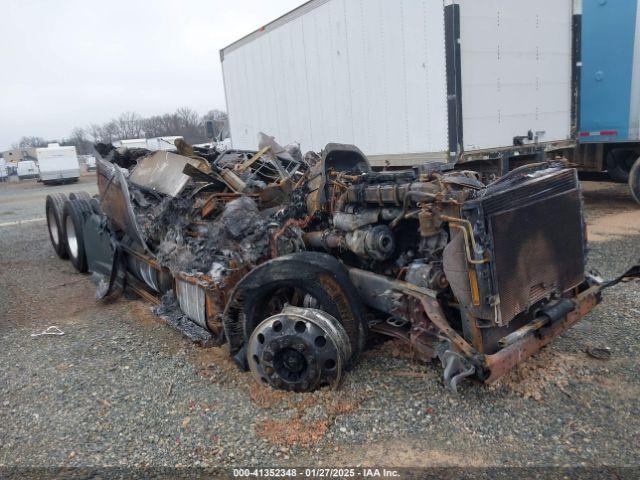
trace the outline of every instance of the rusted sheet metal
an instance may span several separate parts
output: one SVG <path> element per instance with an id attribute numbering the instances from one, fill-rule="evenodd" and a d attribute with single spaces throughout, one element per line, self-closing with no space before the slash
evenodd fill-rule
<path id="1" fill-rule="evenodd" d="M 126 233 L 134 240 L 140 243 L 147 252 L 151 253 L 145 241 L 138 225 L 135 219 L 135 213 L 132 206 L 127 181 L 119 167 L 105 161 L 97 157 L 97 179 L 101 200 L 101 207 L 104 213 L 118 228 Z"/>
<path id="2" fill-rule="evenodd" d="M 532 334 L 492 355 L 484 356 L 484 365 L 491 375 L 484 381 L 491 383 L 497 380 L 517 364 L 533 354 L 576 323 L 598 304 L 598 296 L 601 289 L 601 285 L 595 285 L 582 293 L 574 300 L 576 308 L 562 319 L 539 331 L 539 334 Z"/>
<path id="3" fill-rule="evenodd" d="M 165 151 L 158 151 L 139 160 L 137 165 L 131 173 L 130 181 L 136 185 L 160 192 L 173 197 L 177 196 L 185 187 L 190 177 L 182 172 L 186 164 L 190 164 L 196 168 L 202 165 L 207 165 L 204 160 L 195 159 L 172 153 Z"/>

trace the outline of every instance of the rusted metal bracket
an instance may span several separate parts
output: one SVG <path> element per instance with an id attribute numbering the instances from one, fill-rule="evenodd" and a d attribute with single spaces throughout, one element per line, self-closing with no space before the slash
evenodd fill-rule
<path id="1" fill-rule="evenodd" d="M 476 369 L 466 358 L 459 353 L 451 350 L 446 350 L 442 355 L 441 359 L 444 366 L 443 380 L 446 388 L 455 393 L 457 393 L 457 385 L 466 378 L 474 374 Z"/>
<path id="2" fill-rule="evenodd" d="M 599 302 L 599 295 L 603 285 L 597 284 L 580 293 L 573 301 L 576 307 L 561 319 L 553 322 L 526 336 L 495 353 L 484 357 L 484 366 L 490 373 L 485 382 L 490 383 L 494 382 L 517 364 L 530 356 L 576 323 L 596 306 Z"/>

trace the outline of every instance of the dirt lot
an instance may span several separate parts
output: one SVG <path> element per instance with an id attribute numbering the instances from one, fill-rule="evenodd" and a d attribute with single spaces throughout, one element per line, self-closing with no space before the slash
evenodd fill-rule
<path id="1" fill-rule="evenodd" d="M 590 316 L 493 387 L 467 381 L 456 396 L 442 389 L 440 366 L 419 364 L 400 346 L 390 341 L 367 352 L 339 390 L 302 394 L 279 393 L 254 385 L 248 374 L 240 373 L 220 350 L 195 347 L 152 315 L 147 304 L 123 300 L 107 305 L 94 302 L 94 289 L 88 276 L 76 274 L 70 263 L 57 259 L 49 243 L 44 216 L 44 196 L 51 191 L 95 190 L 91 179 L 83 179 L 80 185 L 45 187 L 33 182 L 0 186 L 0 329 L 4 345 L 0 352 L 0 466 L 272 466 L 551 466 L 640 466 L 640 380 L 638 362 L 640 351 L 640 294 L 637 284 L 628 284 L 607 292 L 603 303 Z M 640 210 L 623 186 L 605 182 L 584 182 L 590 244 L 589 265 L 609 278 L 640 257 Z M 610 361 L 595 360 L 584 353 L 587 346 L 608 346 L 614 351 Z M 31 336 L 55 324 L 66 334 L 59 336 Z"/>

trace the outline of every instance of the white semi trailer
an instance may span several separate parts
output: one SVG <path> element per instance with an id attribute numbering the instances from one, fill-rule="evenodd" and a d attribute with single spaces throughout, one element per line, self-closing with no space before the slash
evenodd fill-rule
<path id="1" fill-rule="evenodd" d="M 263 131 L 284 142 L 298 141 L 304 150 L 320 150 L 329 142 L 351 143 L 360 147 L 374 165 L 406 166 L 433 160 L 452 162 L 494 159 L 497 165 L 508 168 L 509 163 L 570 145 L 574 120 L 572 77 L 572 0 L 397 0 L 312 0 L 221 50 L 221 57 L 233 149 L 256 149 L 258 132 Z"/>

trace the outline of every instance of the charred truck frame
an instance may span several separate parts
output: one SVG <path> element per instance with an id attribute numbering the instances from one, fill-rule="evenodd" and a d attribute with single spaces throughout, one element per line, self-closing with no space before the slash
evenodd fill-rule
<path id="1" fill-rule="evenodd" d="M 581 194 L 576 171 L 557 161 L 524 166 L 487 185 L 472 171 L 444 171 L 429 165 L 404 171 L 374 172 L 365 156 L 355 146 L 330 144 L 319 154 L 281 147 L 265 136 L 258 151 L 215 151 L 178 144 L 178 153 L 118 149 L 97 145 L 99 197 L 51 195 L 47 198 L 47 219 L 52 244 L 60 257 L 69 257 L 79 271 L 91 271 L 98 286 L 97 297 L 106 300 L 122 293 L 139 295 L 156 304 L 155 311 L 192 337 L 214 346 L 227 342 L 230 354 L 260 382 L 285 390 L 310 391 L 327 384 L 335 386 L 357 359 L 370 335 L 383 335 L 404 341 L 424 360 L 440 359 L 444 367 L 444 384 L 453 391 L 466 376 L 491 383 L 581 319 L 600 302 L 602 289 L 639 276 L 639 266 L 606 283 L 585 271 L 586 235 Z"/>

